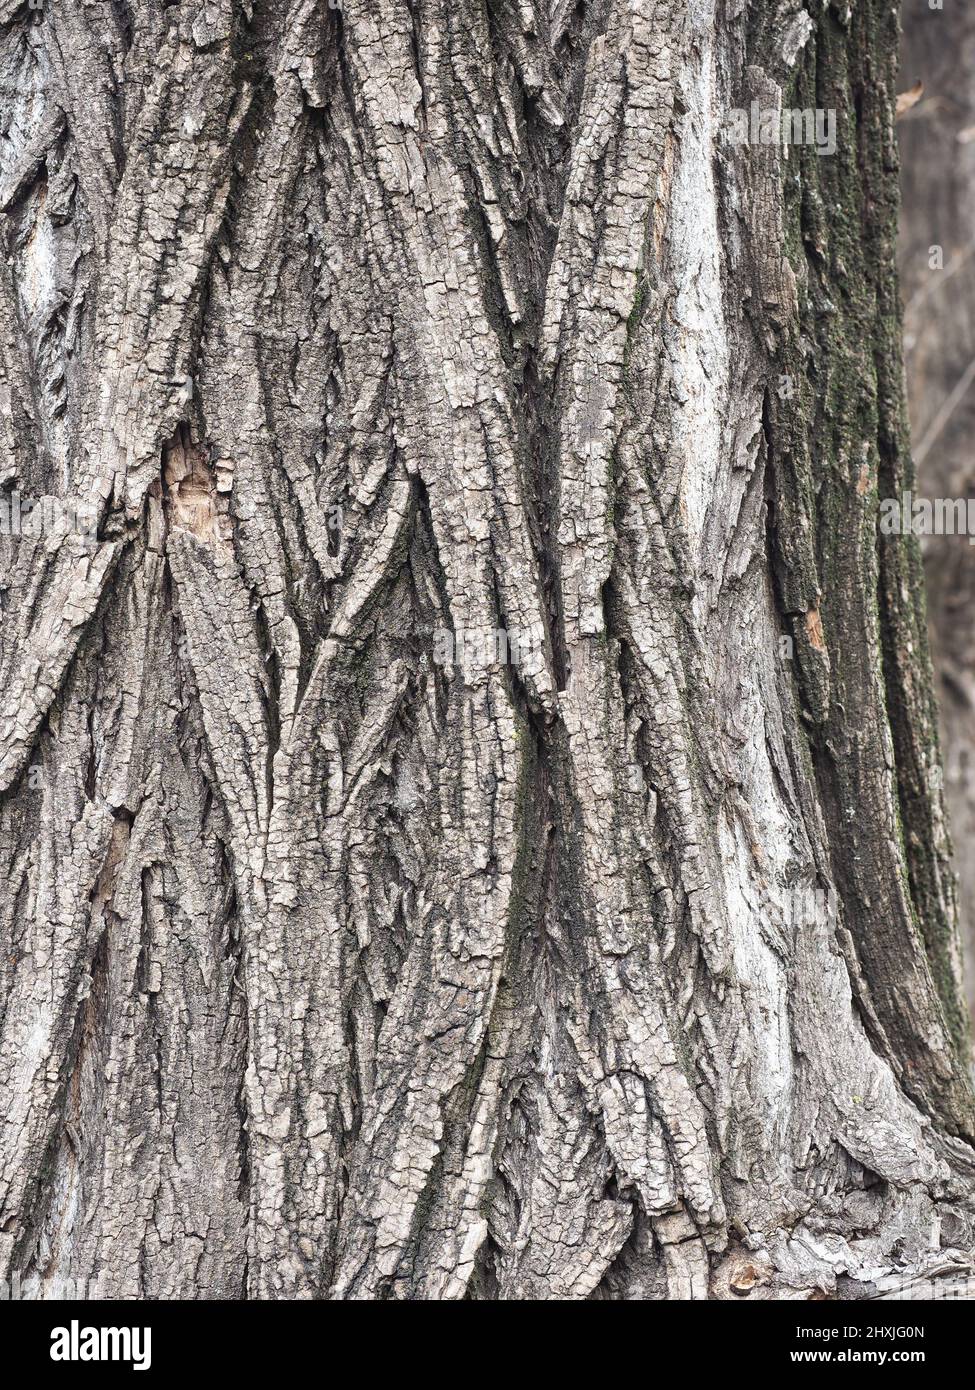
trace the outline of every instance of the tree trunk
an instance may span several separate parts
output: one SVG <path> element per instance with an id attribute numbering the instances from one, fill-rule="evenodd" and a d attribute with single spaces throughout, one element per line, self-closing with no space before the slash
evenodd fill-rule
<path id="1" fill-rule="evenodd" d="M 878 503 L 909 485 L 897 287 L 896 10 L 884 0 L 801 9 L 672 0 L 299 0 L 271 3 L 45 0 L 41 13 L 0 0 L 4 495 L 72 499 L 76 524 L 3 539 L 0 851 L 3 855 L 0 1248 L 7 1271 L 41 1292 L 70 1277 L 122 1298 L 584 1299 L 856 1296 L 963 1263 L 972 1244 L 975 1170 L 953 893 L 942 813 L 918 551 L 911 538 L 878 535 Z M 836 150 L 728 140 L 724 112 L 834 110 Z"/>
<path id="2" fill-rule="evenodd" d="M 909 393 L 918 469 L 918 495 L 930 498 L 975 498 L 975 467 L 971 443 L 975 429 L 975 13 L 963 4 L 933 10 L 915 0 L 906 10 L 902 60 L 905 82 L 923 79 L 927 93 L 906 116 L 902 128 L 904 209 L 900 225 Z M 924 557 L 944 739 L 945 797 L 958 854 L 959 911 L 966 947 L 968 1001 L 975 1012 L 975 857 L 968 848 L 975 839 L 975 640 L 971 615 L 975 608 L 975 551 L 966 535 L 932 537 L 925 545 Z"/>

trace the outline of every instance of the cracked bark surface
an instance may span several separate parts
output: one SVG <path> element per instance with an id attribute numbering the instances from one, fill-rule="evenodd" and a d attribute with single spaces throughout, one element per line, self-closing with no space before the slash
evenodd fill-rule
<path id="1" fill-rule="evenodd" d="M 953 892 L 941 806 L 927 773 L 937 755 L 917 550 L 877 531 L 877 504 L 909 478 L 894 264 L 896 13 L 880 1 L 812 7 L 641 0 L 366 0 L 177 4 L 47 0 L 39 23 L 12 0 L 0 5 L 3 488 L 98 504 L 98 534 L 2 537 L 0 844 L 6 889 L 0 900 L 0 1260 L 39 1292 L 66 1278 L 96 1280 L 99 1295 L 129 1298 L 565 1299 L 851 1297 L 971 1260 L 975 1165 Z M 720 143 L 719 114 L 751 103 L 836 109 L 837 153 Z M 525 660 L 505 663 L 461 640 L 449 665 L 434 658 L 440 631 L 533 633 Z"/>

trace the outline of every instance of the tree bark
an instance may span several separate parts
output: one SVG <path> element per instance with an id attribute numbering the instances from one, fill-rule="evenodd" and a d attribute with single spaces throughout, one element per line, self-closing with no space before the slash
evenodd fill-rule
<path id="1" fill-rule="evenodd" d="M 176 4 L 46 0 L 41 15 L 0 0 L 3 414 L 6 492 L 98 505 L 98 531 L 3 538 L 0 852 L 3 856 L 0 1249 L 5 1268 L 41 1291 L 68 1277 L 122 1298 L 568 1299 L 856 1297 L 971 1262 L 975 1164 L 953 887 L 942 813 L 919 555 L 912 538 L 878 535 L 878 504 L 910 482 L 895 265 L 897 12 L 884 0 L 814 7 L 676 0 L 367 0 Z M 752 105 L 836 111 L 836 152 L 722 140 L 721 114 Z"/>
<path id="2" fill-rule="evenodd" d="M 925 97 L 904 118 L 902 129 L 904 205 L 900 240 L 910 411 L 917 451 L 918 495 L 930 498 L 969 498 L 975 488 L 971 441 L 975 427 L 975 27 L 975 14 L 963 4 L 932 11 L 927 4 L 913 3 L 905 10 L 902 64 L 906 81 L 924 80 Z M 968 1007 L 975 1013 L 975 857 L 968 851 L 975 835 L 975 649 L 969 615 L 975 602 L 975 554 L 966 535 L 933 537 L 925 542 L 924 560 L 943 735 L 945 796 L 953 837 L 958 848 L 959 913 L 966 949 Z"/>

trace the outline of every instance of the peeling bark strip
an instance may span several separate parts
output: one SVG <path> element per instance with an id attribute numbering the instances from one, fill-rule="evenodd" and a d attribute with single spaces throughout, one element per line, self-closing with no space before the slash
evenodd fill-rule
<path id="1" fill-rule="evenodd" d="M 0 1222 L 2 1270 L 39 1289 L 94 1279 L 102 1297 L 486 1299 L 841 1296 L 967 1264 L 975 1186 L 948 856 L 929 777 L 933 716 L 913 540 L 877 536 L 878 499 L 908 487 L 894 272 L 896 15 L 878 0 L 811 8 L 660 0 L 277 0 L 273 3 L 46 0 L 38 23 L 23 4 L 0 8 L 3 491 L 98 501 L 98 535 L 1 536 L 2 576 Z M 835 111 L 836 150 L 720 141 L 721 112 L 761 108 Z M 536 633 L 514 662 L 476 637 Z"/>

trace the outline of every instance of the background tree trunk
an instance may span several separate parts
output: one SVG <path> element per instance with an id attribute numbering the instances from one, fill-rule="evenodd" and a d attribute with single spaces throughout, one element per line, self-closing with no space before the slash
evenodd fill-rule
<path id="1" fill-rule="evenodd" d="M 918 494 L 932 498 L 966 498 L 974 495 L 975 375 L 975 12 L 963 4 L 932 11 L 926 0 L 913 0 L 905 9 L 902 66 L 905 83 L 923 79 L 926 94 L 899 126 L 903 153 L 901 255 L 909 393 L 918 472 Z M 945 794 L 953 836 L 958 849 L 959 911 L 966 946 L 967 990 L 970 1008 L 975 1012 L 975 857 L 969 849 L 975 839 L 975 638 L 971 616 L 975 609 L 975 553 L 966 536 L 938 537 L 926 541 L 924 558 L 944 740 Z"/>
<path id="2" fill-rule="evenodd" d="M 964 1263 L 972 1246 L 973 1119 L 946 835 L 930 772 L 937 757 L 918 552 L 904 537 L 877 537 L 878 502 L 909 483 L 896 278 L 895 7 L 877 0 L 815 8 L 674 0 L 367 0 L 176 4 L 46 0 L 41 16 L 0 0 L 3 411 L 5 492 L 99 501 L 98 544 L 76 533 L 4 539 L 0 847 L 3 856 L 0 1243 L 4 1266 L 43 1290 L 70 1276 L 117 1297 L 621 1298 L 850 1296 Z M 837 152 L 720 141 L 720 115 L 752 104 L 836 110 Z M 523 659 L 503 662 L 483 634 L 540 635 Z"/>

